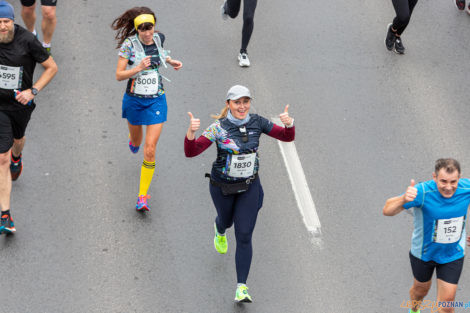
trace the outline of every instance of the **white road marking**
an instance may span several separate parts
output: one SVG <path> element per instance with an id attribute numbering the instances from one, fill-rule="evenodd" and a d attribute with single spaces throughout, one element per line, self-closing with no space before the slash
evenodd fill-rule
<path id="1" fill-rule="evenodd" d="M 279 147 L 287 170 L 298 207 L 303 218 L 303 221 L 308 231 L 312 233 L 315 237 L 319 237 L 321 234 L 321 224 L 307 182 L 294 142 L 283 142 L 278 140 Z M 272 118 L 272 121 L 278 125 L 282 125 L 279 118 Z"/>

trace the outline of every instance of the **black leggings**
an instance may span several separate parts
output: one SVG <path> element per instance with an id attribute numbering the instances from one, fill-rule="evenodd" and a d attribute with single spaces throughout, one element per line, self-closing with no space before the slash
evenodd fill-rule
<path id="1" fill-rule="evenodd" d="M 409 23 L 412 12 L 418 0 L 392 0 L 393 5 L 396 12 L 396 17 L 394 18 L 392 28 L 396 31 L 397 35 L 401 35 Z"/>
<path id="2" fill-rule="evenodd" d="M 224 196 L 222 193 L 221 188 L 210 184 L 210 193 L 217 211 L 216 225 L 219 233 L 225 233 L 225 230 L 234 224 L 235 228 L 236 246 L 236 251 L 235 258 L 237 277 L 237 282 L 246 284 L 247 278 L 249 273 L 252 257 L 252 236 L 257 218 L 258 212 L 262 205 L 264 193 L 258 177 L 252 183 L 249 189 L 245 192 L 240 194 Z"/>
<path id="3" fill-rule="evenodd" d="M 253 31 L 254 23 L 254 15 L 257 3 L 257 0 L 244 0 L 243 18 L 242 39 L 241 52 L 246 52 L 247 47 L 249 43 Z M 226 4 L 225 11 L 231 18 L 236 18 L 240 10 L 241 0 L 227 0 Z"/>

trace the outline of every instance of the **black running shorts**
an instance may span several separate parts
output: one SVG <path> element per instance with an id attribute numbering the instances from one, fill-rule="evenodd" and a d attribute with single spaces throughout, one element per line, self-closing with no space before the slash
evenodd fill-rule
<path id="1" fill-rule="evenodd" d="M 442 264 L 437 263 L 433 261 L 426 262 L 414 256 L 410 253 L 410 261 L 414 278 L 420 282 L 426 282 L 431 280 L 435 267 L 436 273 L 437 278 L 442 280 L 448 283 L 454 284 L 458 284 L 459 279 L 463 268 L 464 257 L 448 263 Z"/>
<path id="2" fill-rule="evenodd" d="M 41 0 L 41 5 L 46 6 L 56 6 L 57 0 Z M 21 0 L 21 4 L 24 6 L 29 7 L 35 4 L 36 0 Z"/>
<path id="3" fill-rule="evenodd" d="M 25 109 L 13 111 L 0 111 L 0 153 L 4 153 L 8 151 L 12 147 L 14 139 L 20 139 L 24 137 L 26 128 L 31 116 L 32 110 L 26 107 Z"/>

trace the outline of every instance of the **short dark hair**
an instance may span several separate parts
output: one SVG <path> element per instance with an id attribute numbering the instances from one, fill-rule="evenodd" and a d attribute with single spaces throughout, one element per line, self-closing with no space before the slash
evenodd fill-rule
<path id="1" fill-rule="evenodd" d="M 436 176 L 441 169 L 445 169 L 446 172 L 450 174 L 457 170 L 460 175 L 461 172 L 460 165 L 458 161 L 452 158 L 441 158 L 436 161 L 435 166 L 435 172 Z"/>

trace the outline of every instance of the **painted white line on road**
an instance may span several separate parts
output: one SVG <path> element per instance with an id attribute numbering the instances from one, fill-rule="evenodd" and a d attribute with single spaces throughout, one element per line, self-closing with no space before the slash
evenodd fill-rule
<path id="1" fill-rule="evenodd" d="M 307 182 L 294 142 L 283 142 L 278 140 L 279 147 L 284 160 L 298 207 L 303 218 L 303 221 L 308 231 L 312 233 L 316 237 L 321 236 L 321 225 Z M 272 118 L 272 121 L 278 125 L 282 125 L 279 118 Z"/>

